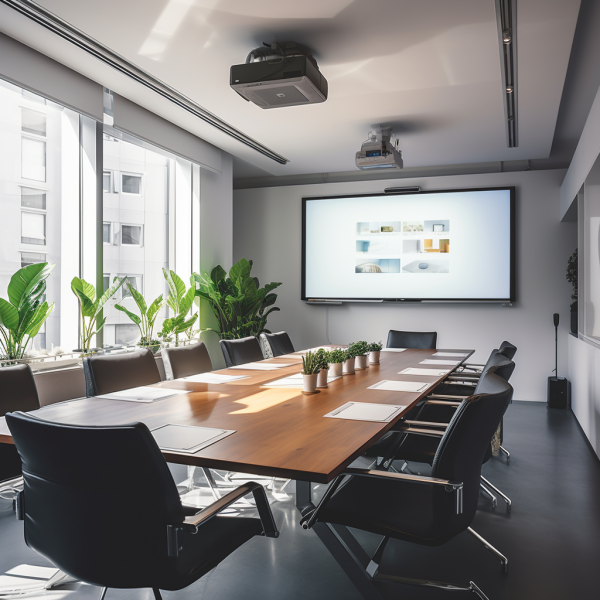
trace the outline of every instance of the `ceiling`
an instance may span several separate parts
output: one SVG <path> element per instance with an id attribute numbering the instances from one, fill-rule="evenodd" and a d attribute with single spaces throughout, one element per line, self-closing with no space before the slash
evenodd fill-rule
<path id="1" fill-rule="evenodd" d="M 354 171 L 354 155 L 373 126 L 390 123 L 399 139 L 406 167 L 549 158 L 579 9 L 580 0 L 519 0 L 517 13 L 519 148 L 507 149 L 497 29 L 494 0 L 278 0 L 104 0 L 100 3 L 77 0 L 38 0 L 38 3 L 149 72 L 258 141 L 291 161 L 281 166 L 228 137 L 3 5 L 0 5 L 0 30 L 82 73 L 235 155 L 238 177 Z M 329 85 L 329 99 L 323 104 L 263 110 L 239 97 L 229 86 L 229 65 L 243 63 L 249 50 L 276 36 L 279 41 L 293 40 L 311 48 Z"/>

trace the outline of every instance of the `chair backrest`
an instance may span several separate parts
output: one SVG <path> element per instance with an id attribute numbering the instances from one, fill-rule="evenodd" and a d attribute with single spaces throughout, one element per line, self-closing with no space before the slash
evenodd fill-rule
<path id="1" fill-rule="evenodd" d="M 154 384 L 161 381 L 160 374 L 153 354 L 148 348 L 136 352 L 116 355 L 98 355 L 84 358 L 83 364 L 86 387 L 86 393 L 88 397 L 115 392 L 135 387 Z"/>
<path id="2" fill-rule="evenodd" d="M 493 351 L 484 367 L 479 381 L 474 393 L 478 393 L 479 387 L 483 382 L 484 375 L 490 371 L 492 371 L 498 376 L 502 378 L 506 381 L 509 381 L 515 368 L 515 363 L 503 355 L 496 351 Z"/>
<path id="3" fill-rule="evenodd" d="M 426 349 L 436 349 L 437 337 L 437 332 L 410 332 L 406 331 L 390 330 L 387 339 L 387 347 L 392 348 L 403 348 Z"/>
<path id="4" fill-rule="evenodd" d="M 478 393 L 464 400 L 456 410 L 440 442 L 432 464 L 432 476 L 439 478 L 463 482 L 463 513 L 449 520 L 447 524 L 455 533 L 468 527 L 474 518 L 477 507 L 482 463 L 489 447 L 490 441 L 500 422 L 512 398 L 513 390 L 509 383 L 490 370 L 481 379 L 478 389 Z"/>
<path id="5" fill-rule="evenodd" d="M 142 423 L 105 427 L 90 427 L 51 423 L 20 412 L 7 414 L 6 419 L 23 464 L 24 490 L 24 532 L 27 545 L 49 559 L 55 566 L 71 576 L 91 584 L 117 588 L 153 587 L 168 563 L 166 533 L 168 524 L 182 523 L 184 514 L 177 490 L 164 458 L 147 427 Z"/>
<path id="6" fill-rule="evenodd" d="M 251 362 L 263 360 L 263 356 L 258 339 L 252 336 L 244 338 L 231 340 L 220 340 L 219 342 L 227 367 L 235 366 Z"/>
<path id="7" fill-rule="evenodd" d="M 285 330 L 277 333 L 263 333 L 259 335 L 263 343 L 265 358 L 275 357 L 296 352 L 289 336 Z"/>
<path id="8" fill-rule="evenodd" d="M 512 360 L 516 353 L 517 347 L 507 341 L 503 341 L 498 350 L 498 352 L 502 354 L 506 357 Z"/>
<path id="9" fill-rule="evenodd" d="M 203 341 L 196 344 L 181 347 L 165 348 L 161 352 L 167 381 L 206 372 L 213 370 L 212 363 L 207 349 Z"/>

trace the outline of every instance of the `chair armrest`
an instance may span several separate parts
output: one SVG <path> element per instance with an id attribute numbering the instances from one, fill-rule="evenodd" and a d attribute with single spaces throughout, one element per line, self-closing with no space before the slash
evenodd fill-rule
<path id="1" fill-rule="evenodd" d="M 396 431 L 409 434 L 413 434 L 424 435 L 434 437 L 443 437 L 444 431 L 437 430 L 433 429 L 429 429 L 421 427 L 414 427 L 409 425 L 408 427 L 399 427 Z M 439 423 L 435 425 L 440 425 Z"/>
<path id="2" fill-rule="evenodd" d="M 168 549 L 168 556 L 177 556 L 181 549 L 178 539 L 178 532 L 186 531 L 194 534 L 198 532 L 202 525 L 251 492 L 254 497 L 263 529 L 263 534 L 267 537 L 277 538 L 279 535 L 264 488 L 260 484 L 251 481 L 242 485 L 213 503 L 195 515 L 186 517 L 182 523 L 167 526 Z"/>
<path id="3" fill-rule="evenodd" d="M 456 402 L 441 400 L 429 400 L 424 403 L 426 405 L 434 405 L 452 407 L 456 407 L 460 406 L 461 402 Z"/>
<path id="4" fill-rule="evenodd" d="M 448 424 L 449 423 L 439 422 L 422 421 L 416 420 L 406 420 L 403 422 L 411 426 L 413 425 L 418 427 L 421 426 L 432 427 L 436 427 L 447 428 Z"/>
<path id="5" fill-rule="evenodd" d="M 466 399 L 470 396 L 459 395 L 455 395 L 435 394 L 431 394 L 426 398 L 434 400 L 448 400 L 461 401 Z"/>
<path id="6" fill-rule="evenodd" d="M 474 381 L 476 382 L 480 380 L 480 375 L 464 374 L 453 375 L 455 374 L 448 376 L 445 381 L 447 380 L 451 380 L 453 381 L 457 380 L 464 381 Z"/>
<path id="7" fill-rule="evenodd" d="M 486 366 L 483 364 L 469 363 L 465 363 L 460 366 L 463 366 L 464 368 L 475 369 L 482 369 Z"/>

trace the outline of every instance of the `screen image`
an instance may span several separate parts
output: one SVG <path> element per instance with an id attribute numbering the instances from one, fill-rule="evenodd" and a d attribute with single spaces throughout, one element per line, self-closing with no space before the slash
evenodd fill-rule
<path id="1" fill-rule="evenodd" d="M 439 191 L 404 194 L 385 194 L 303 199 L 303 300 L 419 300 L 514 301 L 514 188 Z"/>

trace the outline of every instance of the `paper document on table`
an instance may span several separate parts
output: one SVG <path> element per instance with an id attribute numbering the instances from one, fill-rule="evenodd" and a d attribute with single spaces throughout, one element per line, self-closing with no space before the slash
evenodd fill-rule
<path id="1" fill-rule="evenodd" d="M 275 370 L 286 367 L 293 366 L 292 364 L 260 363 L 262 362 L 249 362 L 249 363 L 228 367 L 226 367 L 230 369 L 253 370 Z"/>
<path id="2" fill-rule="evenodd" d="M 461 361 L 446 360 L 432 360 L 428 359 L 420 362 L 419 364 L 438 365 L 456 365 L 460 364 Z"/>
<path id="3" fill-rule="evenodd" d="M 143 386 L 96 396 L 96 398 L 114 400 L 118 400 L 134 402 L 148 403 L 170 397 L 190 393 L 185 390 L 178 390 L 145 386 Z"/>
<path id="4" fill-rule="evenodd" d="M 468 356 L 468 353 L 464 353 L 446 352 L 437 352 L 432 355 L 433 356 L 456 357 L 460 357 L 459 358 Z"/>
<path id="5" fill-rule="evenodd" d="M 417 382 L 393 380 L 383 380 L 369 387 L 366 389 L 371 389 L 388 391 L 411 392 L 422 392 L 428 389 L 432 385 L 431 383 Z"/>
<path id="6" fill-rule="evenodd" d="M 265 386 L 270 387 L 274 387 L 303 388 L 303 383 L 302 374 L 299 373 L 294 375 L 277 380 L 263 384 Z"/>
<path id="7" fill-rule="evenodd" d="M 406 350 L 406 348 L 384 348 L 380 351 L 383 352 L 402 352 Z"/>
<path id="8" fill-rule="evenodd" d="M 200 383 L 215 384 L 222 384 L 247 378 L 250 376 L 244 375 L 237 376 L 231 375 L 218 374 L 216 373 L 208 372 L 206 373 L 198 374 L 190 376 L 183 378 L 183 381 L 196 382 Z"/>
<path id="9" fill-rule="evenodd" d="M 320 347 L 316 347 L 304 350 L 297 351 L 292 354 L 301 355 L 303 355 L 310 351 L 314 353 L 321 349 L 328 350 L 332 349 L 328 346 L 318 346 Z"/>
<path id="10" fill-rule="evenodd" d="M 407 368 L 397 373 L 404 375 L 414 375 L 427 376 L 438 377 L 446 375 L 451 370 L 447 369 L 435 369 L 429 368 L 425 369 L 421 368 Z"/>
<path id="11" fill-rule="evenodd" d="M 403 405 L 393 405 L 359 402 L 349 402 L 327 414 L 324 417 L 354 420 L 382 422 L 388 422 L 401 412 L 406 407 Z"/>
<path id="12" fill-rule="evenodd" d="M 167 424 L 150 431 L 161 450 L 180 452 L 192 454 L 234 433 L 236 430 L 226 430 L 222 429 L 180 425 L 172 424 Z"/>

